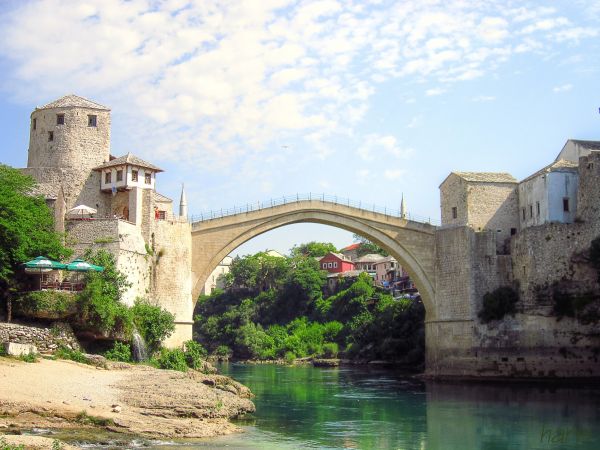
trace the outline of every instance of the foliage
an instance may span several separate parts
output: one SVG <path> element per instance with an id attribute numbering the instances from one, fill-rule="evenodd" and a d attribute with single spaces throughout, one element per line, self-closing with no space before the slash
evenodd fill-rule
<path id="1" fill-rule="evenodd" d="M 339 348 L 338 344 L 334 342 L 329 342 L 331 343 L 327 343 L 323 344 L 323 350 L 321 355 L 325 358 L 335 358 L 337 357 L 339 352 Z"/>
<path id="2" fill-rule="evenodd" d="M 600 303 L 598 294 L 593 292 L 577 293 L 571 293 L 561 289 L 557 284 L 553 288 L 553 312 L 559 319 L 566 316 L 576 318 L 580 323 L 584 324 L 597 323 L 600 319 Z"/>
<path id="3" fill-rule="evenodd" d="M 183 350 L 179 349 L 168 349 L 162 348 L 159 355 L 156 359 L 150 361 L 159 368 L 163 369 L 174 370 L 184 372 L 188 371 L 186 356 Z"/>
<path id="4" fill-rule="evenodd" d="M 283 279 L 289 268 L 289 259 L 270 255 L 264 252 L 261 252 L 254 255 L 242 257 L 236 257 L 232 262 L 229 273 L 226 276 L 226 284 L 230 287 L 238 289 L 246 289 L 255 294 L 272 289 L 277 288 Z"/>
<path id="5" fill-rule="evenodd" d="M 8 355 L 7 354 L 7 352 L 4 344 L 2 343 L 0 346 L 0 357 Z"/>
<path id="6" fill-rule="evenodd" d="M 120 341 L 115 341 L 112 349 L 107 350 L 104 355 L 108 360 L 124 362 L 132 362 L 132 353 L 131 348 L 129 344 L 118 342 Z"/>
<path id="7" fill-rule="evenodd" d="M 30 353 L 19 356 L 18 359 L 27 363 L 34 363 L 38 362 L 38 356 L 36 353 L 30 352 Z"/>
<path id="8" fill-rule="evenodd" d="M 95 251 L 90 248 L 85 251 L 83 259 L 92 264 L 100 266 L 104 268 L 104 272 L 86 272 L 86 282 L 94 281 L 98 279 L 101 279 L 102 294 L 110 297 L 110 298 L 121 301 L 123 293 L 132 285 L 128 281 L 126 275 L 118 270 L 114 256 L 109 252 L 102 249 Z"/>
<path id="9" fill-rule="evenodd" d="M 216 357 L 221 358 L 227 358 L 227 359 L 231 357 L 232 353 L 231 349 L 228 346 L 224 345 L 219 345 L 214 351 L 212 354 Z"/>
<path id="10" fill-rule="evenodd" d="M 231 285 L 224 291 L 216 290 L 209 296 L 201 296 L 195 307 L 194 337 L 214 355 L 220 347 L 232 351 L 235 358 L 270 359 L 283 358 L 290 361 L 298 357 L 334 357 L 344 347 L 346 357 L 394 360 L 418 366 L 424 362 L 424 308 L 420 299 L 395 299 L 374 286 L 370 276 L 363 274 L 332 296 L 324 297 L 326 278 L 313 257 L 296 256 L 288 259 L 286 271 L 280 271 L 268 290 L 255 289 L 258 284 L 243 279 L 242 270 L 232 278 L 240 277 L 238 286 Z M 260 272 L 260 258 L 250 257 L 238 258 L 237 264 L 253 277 Z"/>
<path id="11" fill-rule="evenodd" d="M 133 329 L 133 318 L 130 309 L 119 301 L 109 289 L 106 289 L 107 281 L 98 276 L 93 276 L 89 280 L 83 290 L 78 296 L 79 320 L 81 325 L 103 332 L 108 333 L 115 331 L 123 333 L 126 337 L 130 336 Z"/>
<path id="12" fill-rule="evenodd" d="M 14 299 L 15 307 L 22 315 L 34 315 L 38 313 L 44 313 L 61 316 L 69 312 L 74 313 L 77 301 L 77 297 L 71 293 L 56 291 L 34 291 L 25 293 Z"/>
<path id="13" fill-rule="evenodd" d="M 294 257 L 302 256 L 305 257 L 321 257 L 331 252 L 339 252 L 336 248 L 333 243 L 327 242 L 322 242 L 310 241 L 312 242 L 305 243 L 298 246 L 294 246 L 290 251 L 291 256 Z"/>
<path id="14" fill-rule="evenodd" d="M 175 330 L 174 315 L 158 306 L 151 305 L 146 301 L 142 299 L 137 299 L 134 305 L 131 309 L 133 323 L 151 351 L 157 350 L 163 340 L 171 335 Z"/>
<path id="15" fill-rule="evenodd" d="M 114 421 L 109 418 L 103 418 L 90 415 L 85 411 L 81 411 L 74 419 L 79 423 L 85 425 L 91 425 L 104 427 L 114 425 Z"/>
<path id="16" fill-rule="evenodd" d="M 389 256 L 388 252 L 376 244 L 365 238 L 357 234 L 353 234 L 353 239 L 361 244 L 357 250 L 357 256 L 359 257 L 363 256 L 367 254 L 379 254 L 383 256 Z"/>
<path id="17" fill-rule="evenodd" d="M 25 446 L 23 444 L 19 445 L 17 445 L 9 444 L 4 437 L 0 437 L 0 450 L 25 450 Z"/>
<path id="18" fill-rule="evenodd" d="M 185 355 L 186 363 L 188 367 L 194 369 L 198 369 L 202 367 L 202 364 L 205 359 L 207 355 L 207 352 L 202 345 L 192 340 L 191 340 L 184 343 L 184 351 Z"/>
<path id="19" fill-rule="evenodd" d="M 484 324 L 494 320 L 501 320 L 507 314 L 513 315 L 516 309 L 516 304 L 518 300 L 518 294 L 512 287 L 501 287 L 491 292 L 486 293 L 483 298 L 482 308 L 478 315 Z"/>
<path id="20" fill-rule="evenodd" d="M 61 344 L 58 349 L 55 351 L 54 356 L 60 359 L 70 360 L 81 363 L 88 364 L 89 362 L 85 354 L 78 350 L 74 350 L 67 347 Z"/>
<path id="21" fill-rule="evenodd" d="M 10 293 L 16 291 L 24 280 L 21 264 L 40 255 L 46 256 L 55 260 L 61 260 L 71 255 L 71 251 L 63 246 L 61 235 L 55 232 L 52 214 L 42 197 L 30 195 L 35 186 L 35 181 L 31 177 L 23 175 L 19 170 L 0 164 L 0 296 L 7 298 Z"/>

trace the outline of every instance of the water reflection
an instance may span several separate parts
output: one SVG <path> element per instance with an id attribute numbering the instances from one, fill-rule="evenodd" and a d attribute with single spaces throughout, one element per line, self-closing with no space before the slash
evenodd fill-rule
<path id="1" fill-rule="evenodd" d="M 286 367 L 266 365 L 227 365 L 223 370 L 251 388 L 256 395 L 257 412 L 252 423 L 245 422 L 247 433 L 204 441 L 193 448 L 264 449 L 268 448 L 377 449 L 463 449 L 596 449 L 600 430 L 600 390 L 596 388 L 582 389 L 543 386 L 424 383 L 391 371 L 365 368 L 338 368 Z"/>

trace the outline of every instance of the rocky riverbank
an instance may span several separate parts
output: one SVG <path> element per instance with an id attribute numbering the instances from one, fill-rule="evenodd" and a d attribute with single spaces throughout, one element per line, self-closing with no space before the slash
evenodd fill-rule
<path id="1" fill-rule="evenodd" d="M 0 357 L 0 433 L 11 434 L 34 428 L 64 429 L 85 427 L 90 428 L 99 427 L 113 432 L 126 433 L 152 438 L 199 438 L 226 434 L 240 430 L 228 420 L 255 411 L 254 405 L 249 399 L 253 396 L 248 388 L 227 377 L 219 375 L 207 375 L 191 370 L 186 373 L 152 368 L 147 366 L 118 363 L 108 364 L 107 368 L 95 367 L 69 361 L 55 361 L 42 359 L 36 363 L 28 363 L 18 360 Z"/>

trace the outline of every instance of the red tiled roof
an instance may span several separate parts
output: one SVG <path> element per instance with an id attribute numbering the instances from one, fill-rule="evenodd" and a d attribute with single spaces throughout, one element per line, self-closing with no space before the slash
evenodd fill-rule
<path id="1" fill-rule="evenodd" d="M 354 250 L 360 247 L 361 245 L 361 243 L 354 243 L 342 249 L 341 251 L 349 251 Z"/>

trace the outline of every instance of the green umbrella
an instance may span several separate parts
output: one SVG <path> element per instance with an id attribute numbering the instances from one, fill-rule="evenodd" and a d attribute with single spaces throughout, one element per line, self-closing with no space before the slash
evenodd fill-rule
<path id="1" fill-rule="evenodd" d="M 26 272 L 39 273 L 54 270 L 60 270 L 66 268 L 65 264 L 55 261 L 49 259 L 43 256 L 38 256 L 33 260 L 23 263 Z"/>
<path id="2" fill-rule="evenodd" d="M 100 272 L 104 271 L 104 267 L 99 266 L 91 264 L 81 259 L 76 259 L 70 263 L 66 264 L 66 270 L 69 271 L 82 272 L 86 272 L 93 271 Z"/>

